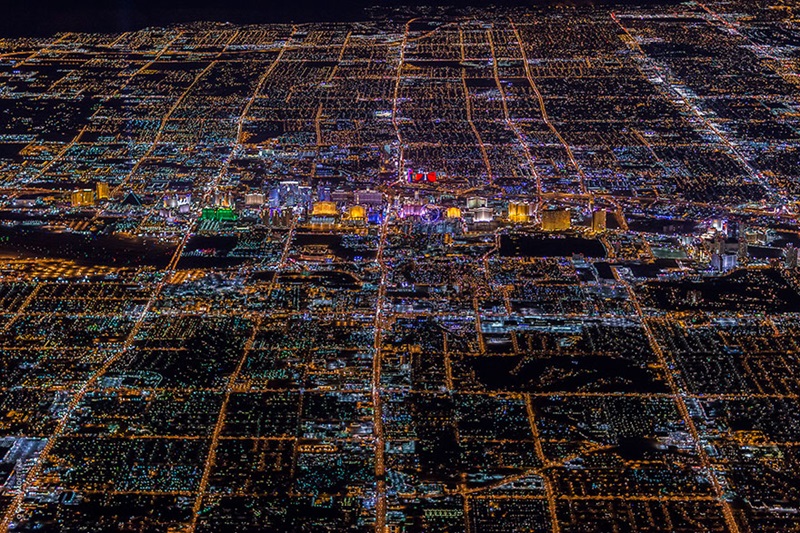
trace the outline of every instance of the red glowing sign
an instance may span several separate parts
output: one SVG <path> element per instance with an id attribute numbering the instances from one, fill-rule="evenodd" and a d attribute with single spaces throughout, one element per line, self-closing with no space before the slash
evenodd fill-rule
<path id="1" fill-rule="evenodd" d="M 437 180 L 437 172 L 416 172 L 409 169 L 408 172 L 408 183 L 420 183 L 424 182 L 431 183 L 435 183 Z"/>

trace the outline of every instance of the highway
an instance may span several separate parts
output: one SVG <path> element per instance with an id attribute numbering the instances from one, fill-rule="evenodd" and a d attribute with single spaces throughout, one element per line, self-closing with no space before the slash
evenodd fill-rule
<path id="1" fill-rule="evenodd" d="M 376 498 L 375 512 L 376 516 L 375 525 L 375 533 L 384 533 L 386 526 L 387 503 L 386 498 L 386 479 L 385 454 L 386 444 L 383 427 L 383 419 L 382 396 L 383 388 L 381 382 L 382 344 L 383 329 L 386 325 L 387 319 L 383 312 L 389 266 L 383 256 L 386 243 L 391 212 L 386 210 L 382 221 L 379 244 L 376 259 L 381 272 L 374 322 L 373 361 L 371 383 L 371 394 L 373 406 L 373 425 L 375 460 Z"/>

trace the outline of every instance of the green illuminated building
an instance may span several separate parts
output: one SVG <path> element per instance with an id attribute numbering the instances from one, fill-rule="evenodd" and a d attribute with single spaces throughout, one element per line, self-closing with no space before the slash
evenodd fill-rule
<path id="1" fill-rule="evenodd" d="M 202 210 L 201 220 L 206 221 L 206 220 L 223 221 L 237 221 L 237 216 L 232 208 L 223 208 L 207 207 Z"/>

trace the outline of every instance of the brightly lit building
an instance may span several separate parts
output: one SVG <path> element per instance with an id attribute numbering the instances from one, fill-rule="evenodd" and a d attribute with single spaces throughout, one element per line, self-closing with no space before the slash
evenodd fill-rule
<path id="1" fill-rule="evenodd" d="M 448 207 L 445 214 L 447 219 L 457 219 L 461 218 L 461 210 L 457 207 Z"/>
<path id="2" fill-rule="evenodd" d="M 262 193 L 249 193 L 245 195 L 245 206 L 262 206 L 265 202 L 265 195 Z"/>
<path id="3" fill-rule="evenodd" d="M 95 196 L 93 189 L 76 189 L 71 194 L 71 202 L 73 207 L 90 206 L 94 205 Z"/>
<path id="4" fill-rule="evenodd" d="M 363 206 L 357 205 L 350 207 L 347 212 L 348 219 L 352 221 L 364 221 L 367 215 L 366 210 Z"/>
<path id="5" fill-rule="evenodd" d="M 552 232 L 569 230 L 571 227 L 570 211 L 566 209 L 550 208 L 542 211 L 542 230 Z"/>
<path id="6" fill-rule="evenodd" d="M 108 184 L 104 182 L 96 182 L 95 187 L 96 196 L 98 200 L 106 200 L 110 199 L 110 192 Z"/>
<path id="7" fill-rule="evenodd" d="M 510 222 L 517 223 L 527 223 L 530 219 L 535 209 L 533 205 L 526 202 L 515 202 L 511 201 L 508 206 L 508 217 Z"/>
<path id="8" fill-rule="evenodd" d="M 607 223 L 607 212 L 604 210 L 597 210 L 592 213 L 592 231 L 595 233 L 601 233 L 606 231 Z"/>
<path id="9" fill-rule="evenodd" d="M 491 222 L 493 219 L 493 209 L 486 207 L 478 207 L 472 211 L 473 213 L 473 218 L 474 222 Z"/>

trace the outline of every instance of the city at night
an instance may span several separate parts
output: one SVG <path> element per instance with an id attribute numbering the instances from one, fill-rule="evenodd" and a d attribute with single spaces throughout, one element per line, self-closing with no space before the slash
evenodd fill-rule
<path id="1" fill-rule="evenodd" d="M 300 4 L 253 11 L 185 5 L 171 11 L 129 1 L 124 7 L 84 5 L 67 16 L 67 6 L 14 6 L 0 26 L 0 532 L 254 533 L 258 532 L 451 533 L 800 532 L 800 5 L 790 0 L 631 1 L 408 5 L 401 2 Z"/>

